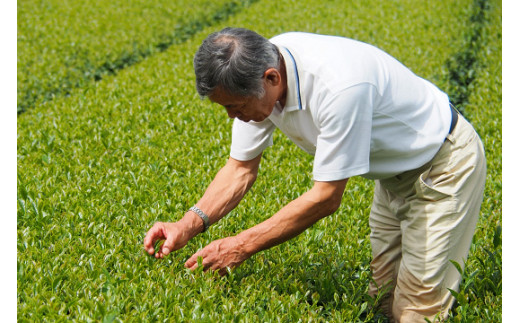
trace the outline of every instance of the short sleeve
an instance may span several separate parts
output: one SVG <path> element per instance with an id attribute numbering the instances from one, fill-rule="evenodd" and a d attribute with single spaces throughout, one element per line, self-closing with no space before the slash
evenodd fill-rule
<path id="1" fill-rule="evenodd" d="M 232 141 L 230 155 L 233 158 L 242 161 L 252 160 L 253 159 L 263 152 L 264 149 L 272 145 L 273 143 L 272 135 L 275 128 L 275 126 L 268 118 L 260 122 L 251 121 L 246 123 L 238 119 L 234 119 L 232 130 Z"/>
<path id="2" fill-rule="evenodd" d="M 376 88 L 367 82 L 347 88 L 332 96 L 320 106 L 317 116 L 317 120 L 320 131 L 317 140 L 313 171 L 314 180 L 321 181 L 334 181 L 364 174 L 369 172 L 373 104 L 377 94 Z"/>

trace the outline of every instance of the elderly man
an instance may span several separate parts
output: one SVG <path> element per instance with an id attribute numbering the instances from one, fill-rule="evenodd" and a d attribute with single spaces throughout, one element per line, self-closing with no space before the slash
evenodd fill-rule
<path id="1" fill-rule="evenodd" d="M 352 175 L 377 180 L 369 219 L 373 259 L 371 265 L 374 281 L 370 292 L 375 295 L 380 289 L 391 287 L 382 305 L 386 313 L 396 321 L 424 323 L 424 317 L 445 317 L 454 300 L 448 289 L 457 289 L 461 278 L 450 259 L 462 264 L 467 256 L 478 217 L 484 189 L 486 166 L 482 143 L 472 126 L 452 107 L 446 94 L 429 82 L 417 76 L 391 56 L 370 45 L 346 38 L 305 33 L 286 33 L 268 40 L 252 31 L 238 28 L 227 28 L 208 36 L 195 55 L 194 62 L 197 89 L 200 95 L 223 106 L 230 118 L 234 118 L 230 158 L 211 183 L 202 197 L 179 221 L 172 223 L 155 223 L 144 238 L 144 247 L 149 254 L 161 258 L 186 245 L 188 241 L 234 209 L 255 181 L 263 150 L 272 144 L 273 130 L 278 128 L 303 150 L 313 155 L 313 187 L 265 221 L 234 236 L 214 241 L 194 254 L 184 265 L 195 270 L 199 256 L 204 267 L 225 274 L 227 269 L 237 266 L 254 254 L 293 238 L 322 218 L 334 213 L 340 205 L 347 181 Z M 154 244 L 159 240 L 166 240 L 155 254 Z"/>

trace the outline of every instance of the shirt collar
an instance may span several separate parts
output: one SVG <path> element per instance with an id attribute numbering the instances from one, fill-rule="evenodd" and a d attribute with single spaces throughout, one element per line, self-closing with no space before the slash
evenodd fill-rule
<path id="1" fill-rule="evenodd" d="M 284 59 L 285 63 L 287 78 L 287 89 L 286 100 L 285 104 L 284 111 L 290 111 L 303 110 L 305 106 L 301 92 L 301 75 L 299 75 L 298 66 L 300 65 L 296 56 L 290 51 L 286 48 L 280 45 L 280 51 Z"/>

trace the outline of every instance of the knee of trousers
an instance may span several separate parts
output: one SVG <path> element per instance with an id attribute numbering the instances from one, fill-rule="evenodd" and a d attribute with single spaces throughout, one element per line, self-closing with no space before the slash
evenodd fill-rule
<path id="1" fill-rule="evenodd" d="M 431 320 L 436 317 L 443 318 L 447 316 L 449 308 L 453 305 L 454 298 L 449 291 L 448 284 L 450 288 L 460 283 L 460 277 L 452 277 L 456 282 L 446 283 L 446 271 L 440 274 L 437 281 L 430 279 L 425 280 L 416 276 L 403 267 L 400 270 L 394 293 L 394 300 L 392 306 L 392 316 L 399 322 L 424 322 L 425 317 Z"/>

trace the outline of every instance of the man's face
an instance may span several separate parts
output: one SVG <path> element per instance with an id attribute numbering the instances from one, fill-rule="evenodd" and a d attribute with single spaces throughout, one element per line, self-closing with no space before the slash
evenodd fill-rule
<path id="1" fill-rule="evenodd" d="M 209 98 L 212 102 L 217 103 L 225 108 L 227 113 L 230 118 L 237 118 L 242 121 L 247 122 L 251 121 L 259 122 L 265 120 L 271 113 L 275 103 L 276 103 L 276 99 L 272 99 L 267 90 L 264 96 L 260 99 L 254 96 L 245 97 L 231 94 L 221 88 L 217 88 Z"/>
<path id="2" fill-rule="evenodd" d="M 283 104 L 285 99 L 285 81 L 279 71 L 273 68 L 269 68 L 264 74 L 263 81 L 263 86 L 265 93 L 261 99 L 254 96 L 250 96 L 246 97 L 232 94 L 218 86 L 209 97 L 211 101 L 219 104 L 225 108 L 230 118 L 237 118 L 245 122 L 253 121 L 258 122 L 265 120 L 271 113 L 276 102 L 280 100 Z"/>

